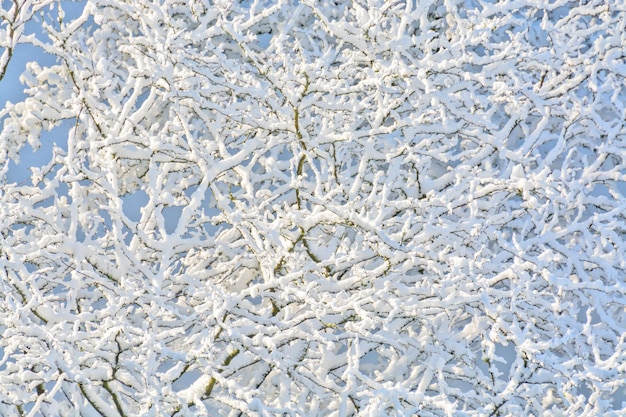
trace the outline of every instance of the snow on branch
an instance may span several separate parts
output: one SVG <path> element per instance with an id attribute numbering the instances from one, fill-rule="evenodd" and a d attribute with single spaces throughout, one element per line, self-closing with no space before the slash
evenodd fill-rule
<path id="1" fill-rule="evenodd" d="M 434 1 L 144 1 L 96 0 L 73 22 L 43 25 L 50 39 L 38 42 L 58 59 L 55 65 L 29 64 L 21 78 L 27 98 L 0 110 L 0 160 L 3 164 L 0 197 L 0 415 L 23 415 L 423 416 L 620 415 L 625 412 L 626 251 L 626 63 L 623 50 L 626 9 L 617 1 L 536 3 L 530 2 Z M 33 167 L 30 179 L 18 185 L 6 178 L 27 142 L 36 149 L 43 132 L 70 121 L 46 166 Z M 7 8 L 2 5 L 0 78 L 19 40 L 18 23 L 39 14 L 41 1 L 25 16 L 20 1 Z"/>

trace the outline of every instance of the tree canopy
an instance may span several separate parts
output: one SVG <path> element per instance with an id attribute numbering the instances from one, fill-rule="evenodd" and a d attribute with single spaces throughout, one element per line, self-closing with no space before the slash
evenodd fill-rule
<path id="1" fill-rule="evenodd" d="M 81 15 L 65 20 L 66 2 L 55 0 L 3 0 L 0 21 L 0 86 L 15 49 L 30 43 L 56 59 L 53 65 L 29 62 L 20 79 L 27 97 L 0 110 L 0 414 L 39 416 L 569 416 L 622 415 L 626 410 L 626 6 L 621 1 L 445 0 L 299 0 L 88 0 Z M 39 149 L 44 131 L 57 132 L 47 164 L 31 167 L 31 177 L 20 183 L 8 179 L 25 148 Z M 25 25 L 36 18 L 44 37 L 24 32 Z"/>

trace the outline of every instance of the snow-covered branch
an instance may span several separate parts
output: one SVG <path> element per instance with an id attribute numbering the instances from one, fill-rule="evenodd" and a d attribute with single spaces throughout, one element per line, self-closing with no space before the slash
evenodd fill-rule
<path id="1" fill-rule="evenodd" d="M 236 415 L 269 416 L 618 415 L 624 411 L 626 290 L 624 284 L 626 159 L 624 26 L 626 11 L 619 2 L 559 2 L 403 1 L 142 1 L 90 0 L 79 19 L 46 28 L 50 42 L 37 41 L 59 61 L 47 68 L 32 62 L 22 77 L 28 98 L 1 110 L 0 161 L 4 164 L 0 198 L 0 309 L 0 413 L 31 415 Z M 26 143 L 37 146 L 42 132 L 69 120 L 72 126 L 46 166 L 35 167 L 25 184 L 10 183 L 5 174 Z M 12 40 L 18 2 L 3 14 L 2 28 Z M 13 40 L 2 51 L 9 58 Z"/>

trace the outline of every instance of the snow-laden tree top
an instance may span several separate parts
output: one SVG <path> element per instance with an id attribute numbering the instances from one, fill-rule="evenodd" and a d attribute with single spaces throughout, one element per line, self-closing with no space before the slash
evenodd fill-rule
<path id="1" fill-rule="evenodd" d="M 446 0 L 408 1 L 210 1 L 88 0 L 81 17 L 65 20 L 59 1 L 3 0 L 0 18 L 0 79 L 20 43 L 32 43 L 57 58 L 56 65 L 29 64 L 21 78 L 28 98 L 0 109 L 0 414 L 39 416 L 608 416 L 626 413 L 626 109 L 626 5 L 621 1 Z M 40 146 L 41 133 L 63 123 L 72 128 L 59 134 L 48 164 L 32 167 L 31 178 L 18 184 L 7 179 L 23 149 Z M 38 17 L 47 36 L 24 35 L 24 24 Z"/>

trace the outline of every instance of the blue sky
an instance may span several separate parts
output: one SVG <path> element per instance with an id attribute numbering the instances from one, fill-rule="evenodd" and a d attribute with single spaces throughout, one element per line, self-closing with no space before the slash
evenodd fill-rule
<path id="1" fill-rule="evenodd" d="M 28 62 L 36 61 L 42 66 L 54 65 L 55 57 L 45 53 L 41 49 L 29 44 L 19 44 L 15 49 L 4 78 L 0 82 L 0 104 L 3 108 L 9 100 L 14 103 L 25 99 L 24 86 L 19 82 L 19 77 L 24 71 Z M 42 166 L 49 162 L 52 154 L 53 143 L 66 149 L 66 133 L 71 125 L 70 120 L 50 132 L 43 132 L 41 140 L 41 147 L 35 151 L 27 144 L 20 152 L 20 162 L 16 165 L 13 161 L 9 167 L 7 178 L 8 182 L 24 183 L 30 176 L 30 168 L 34 166 Z M 85 5 L 85 1 L 62 1 L 61 6 L 65 12 L 65 20 L 68 21 L 80 15 Z M 44 39 L 45 35 L 42 31 L 41 19 L 38 17 L 25 25 L 25 35 L 34 34 L 40 39 Z M 56 5 L 53 9 L 45 8 L 43 12 L 53 17 L 57 15 Z M 11 6 L 8 1 L 2 1 L 2 6 L 5 10 Z"/>

